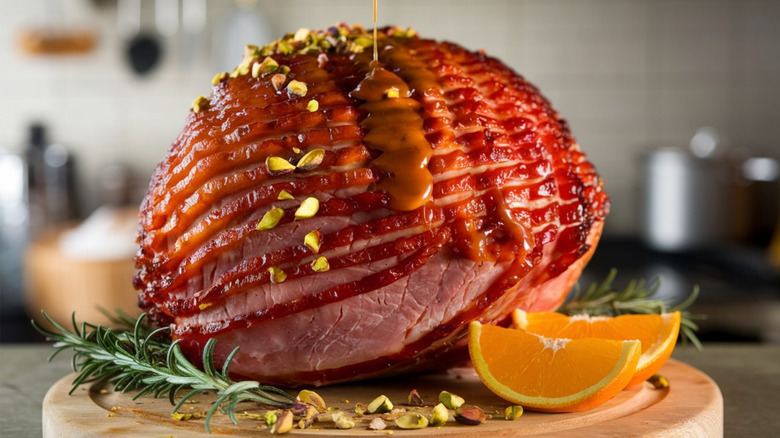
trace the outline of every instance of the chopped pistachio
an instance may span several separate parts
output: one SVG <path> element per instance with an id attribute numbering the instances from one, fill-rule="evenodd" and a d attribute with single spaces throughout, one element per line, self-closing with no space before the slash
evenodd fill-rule
<path id="1" fill-rule="evenodd" d="M 428 419 L 420 413 L 415 412 L 411 412 L 402 416 L 395 420 L 395 424 L 402 429 L 420 429 L 424 428 L 428 426 Z"/>
<path id="2" fill-rule="evenodd" d="M 388 89 L 386 94 L 387 98 L 398 98 L 400 94 L 399 89 L 395 87 L 392 87 Z"/>
<path id="3" fill-rule="evenodd" d="M 350 429 L 354 427 L 355 423 L 353 419 L 348 415 L 343 412 L 337 412 L 331 415 L 335 426 L 338 429 Z"/>
<path id="4" fill-rule="evenodd" d="M 324 257 L 319 257 L 313 261 L 312 260 L 311 266 L 312 270 L 316 272 L 327 272 L 330 268 L 328 260 Z M 393 404 L 390 404 L 391 409 Z M 368 408 L 370 409 L 371 404 Z"/>
<path id="5" fill-rule="evenodd" d="M 311 197 L 307 197 L 301 204 L 298 208 L 295 213 L 295 220 L 307 219 L 315 216 L 319 209 L 319 202 L 317 198 Z"/>
<path id="6" fill-rule="evenodd" d="M 264 418 L 265 423 L 266 422 L 267 426 L 273 426 L 277 421 L 278 417 L 276 412 L 274 411 L 269 411 L 265 413 Z"/>
<path id="7" fill-rule="evenodd" d="M 278 52 L 284 54 L 288 54 L 293 53 L 294 49 L 292 45 L 289 41 L 283 40 L 279 40 L 277 44 Z"/>
<path id="8" fill-rule="evenodd" d="M 269 267 L 268 270 L 272 283 L 281 283 L 285 281 L 288 275 L 281 269 L 277 267 Z"/>
<path id="9" fill-rule="evenodd" d="M 257 78 L 260 76 L 260 72 L 261 64 L 256 62 L 252 65 L 251 73 L 253 78 Z"/>
<path id="10" fill-rule="evenodd" d="M 457 409 L 465 403 L 464 399 L 458 396 L 447 391 L 442 391 L 439 395 L 439 401 L 445 405 L 449 409 Z"/>
<path id="11" fill-rule="evenodd" d="M 319 252 L 321 243 L 322 235 L 318 230 L 313 230 L 305 235 L 304 240 L 304 245 L 307 247 L 315 254 Z"/>
<path id="12" fill-rule="evenodd" d="M 229 75 L 231 78 L 235 78 L 239 76 L 249 74 L 251 67 L 252 61 L 254 57 L 250 55 L 245 55 L 242 61 Z"/>
<path id="13" fill-rule="evenodd" d="M 384 430 L 387 426 L 385 422 L 382 418 L 377 417 L 373 419 L 372 420 L 368 427 L 368 429 L 373 430 Z"/>
<path id="14" fill-rule="evenodd" d="M 504 419 L 512 421 L 517 420 L 523 413 L 523 407 L 518 405 L 512 405 L 505 408 L 504 415 Z"/>
<path id="15" fill-rule="evenodd" d="M 292 80 L 287 86 L 288 93 L 298 96 L 302 97 L 306 95 L 308 91 L 307 85 L 303 82 L 295 80 Z"/>
<path id="16" fill-rule="evenodd" d="M 287 433 L 291 431 L 293 426 L 293 415 L 288 409 L 279 414 L 276 421 L 272 427 L 270 432 L 273 434 L 283 434 Z"/>
<path id="17" fill-rule="evenodd" d="M 281 73 L 286 75 L 290 73 L 291 70 L 289 66 L 285 65 L 283 65 L 280 67 L 280 71 Z"/>
<path id="18" fill-rule="evenodd" d="M 193 102 L 191 108 L 193 112 L 198 113 L 209 108 L 210 104 L 209 99 L 204 96 L 200 95 Z"/>
<path id="19" fill-rule="evenodd" d="M 279 222 L 284 215 L 284 210 L 278 207 L 268 210 L 264 215 L 261 220 L 257 225 L 256 229 L 259 231 L 268 230 L 273 228 L 278 225 Z"/>
<path id="20" fill-rule="evenodd" d="M 297 168 L 304 170 L 310 170 L 315 168 L 319 166 L 322 162 L 324 158 L 325 154 L 325 150 L 321 148 L 317 148 L 312 150 L 308 152 L 300 159 L 296 165 Z"/>
<path id="21" fill-rule="evenodd" d="M 266 158 L 265 163 L 269 173 L 276 174 L 287 173 L 291 172 L 295 170 L 295 166 L 288 161 L 283 158 L 274 156 L 270 156 Z"/>
<path id="22" fill-rule="evenodd" d="M 303 41 L 307 39 L 311 32 L 309 29 L 305 28 L 301 28 L 297 30 L 293 37 L 293 41 L 300 42 L 298 41 Z"/>
<path id="23" fill-rule="evenodd" d="M 316 100 L 313 99 L 309 101 L 307 105 L 307 110 L 310 112 L 316 112 L 319 108 L 319 102 Z"/>
<path id="24" fill-rule="evenodd" d="M 258 46 L 251 44 L 247 44 L 244 49 L 243 56 L 246 57 L 253 57 L 258 55 L 259 54 L 259 50 Z"/>
<path id="25" fill-rule="evenodd" d="M 284 84 L 286 81 L 286 75 L 277 73 L 278 74 L 274 74 L 271 78 L 271 83 L 275 90 L 278 91 L 283 88 Z"/>
<path id="26" fill-rule="evenodd" d="M 301 402 L 309 404 L 315 407 L 318 411 L 322 411 L 324 412 L 327 408 L 326 404 L 324 400 L 320 395 L 313 391 L 309 390 L 301 390 L 297 397 Z"/>
<path id="27" fill-rule="evenodd" d="M 221 82 L 221 81 L 227 77 L 228 77 L 228 73 L 224 72 L 220 72 L 222 73 L 218 73 L 213 77 L 212 81 L 212 85 L 216 85 Z"/>
<path id="28" fill-rule="evenodd" d="M 393 409 L 393 405 L 389 398 L 384 395 L 380 395 L 373 400 L 368 406 L 367 409 L 369 413 L 380 413 L 389 412 Z"/>
<path id="29" fill-rule="evenodd" d="M 467 425 L 478 425 L 484 423 L 486 420 L 486 416 L 484 412 L 480 407 L 472 405 L 462 405 L 456 409 L 455 416 L 455 420 L 459 423 Z"/>
<path id="30" fill-rule="evenodd" d="M 198 306 L 200 310 L 204 310 L 209 307 L 210 307 L 215 303 L 211 303 L 211 302 L 209 303 L 203 303 Z"/>
<path id="31" fill-rule="evenodd" d="M 359 415 L 363 415 L 366 411 L 366 406 L 362 403 L 357 403 L 354 409 L 356 414 Z"/>
<path id="32" fill-rule="evenodd" d="M 312 419 L 318 415 L 319 411 L 317 408 L 311 405 L 308 405 L 305 412 L 304 417 L 307 421 L 308 420 Z"/>
<path id="33" fill-rule="evenodd" d="M 283 189 L 279 193 L 277 197 L 277 200 L 293 200 L 294 196 L 287 191 Z"/>
<path id="34" fill-rule="evenodd" d="M 258 77 L 259 74 L 270 73 L 277 71 L 279 67 L 279 63 L 274 59 L 270 57 L 266 56 L 260 64 L 254 64 L 258 66 L 258 75 L 255 75 L 253 70 L 253 77 Z"/>
<path id="35" fill-rule="evenodd" d="M 294 153 L 299 154 L 301 153 L 301 149 L 297 148 L 298 147 L 293 147 L 292 149 Z"/>
<path id="36" fill-rule="evenodd" d="M 367 48 L 373 45 L 373 38 L 368 36 L 358 36 L 358 37 L 354 39 L 354 44 L 361 47 L 366 48 Z"/>
<path id="37" fill-rule="evenodd" d="M 424 406 L 424 402 L 422 398 L 416 389 L 412 389 L 408 395 L 407 404 L 411 406 Z"/>
<path id="38" fill-rule="evenodd" d="M 430 420 L 430 424 L 437 427 L 445 424 L 449 417 L 449 411 L 443 403 L 438 403 L 434 408 Z"/>
<path id="39" fill-rule="evenodd" d="M 658 374 L 651 376 L 648 380 L 653 386 L 656 389 L 665 389 L 670 387 L 670 383 L 669 383 L 668 379 L 661 375 Z"/>

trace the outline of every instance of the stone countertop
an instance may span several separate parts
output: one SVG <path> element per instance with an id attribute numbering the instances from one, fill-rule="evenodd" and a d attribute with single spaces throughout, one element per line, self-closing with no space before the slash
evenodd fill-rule
<path id="1" fill-rule="evenodd" d="M 720 387 L 724 398 L 725 436 L 769 437 L 775 436 L 780 428 L 780 418 L 777 414 L 777 407 L 780 403 L 780 346 L 757 344 L 706 344 L 703 352 L 681 347 L 675 351 L 674 357 L 699 369 L 714 379 Z M 0 345 L 0 436 L 7 438 L 41 436 L 41 406 L 45 393 L 52 384 L 70 371 L 70 355 L 65 351 L 51 363 L 46 362 L 48 355 L 54 350 L 47 344 L 25 345 L 5 345 Z"/>

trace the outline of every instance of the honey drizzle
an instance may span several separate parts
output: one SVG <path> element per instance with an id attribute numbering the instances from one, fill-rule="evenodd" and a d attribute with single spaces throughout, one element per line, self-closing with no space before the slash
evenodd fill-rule
<path id="1" fill-rule="evenodd" d="M 377 27 L 377 0 L 373 0 L 373 21 L 374 25 L 373 34 L 373 61 L 378 63 L 378 45 L 377 40 L 378 36 Z"/>
<path id="2" fill-rule="evenodd" d="M 413 99 L 408 85 L 401 77 L 386 69 L 376 62 L 371 62 L 368 74 L 349 95 L 366 102 L 359 107 L 368 114 L 360 124 L 367 130 L 363 140 L 368 146 L 383 153 L 372 164 L 389 175 L 378 182 L 378 187 L 390 195 L 390 208 L 399 211 L 410 211 L 420 207 L 432 199 L 433 178 L 427 166 L 432 154 L 432 147 L 425 137 L 423 127 L 423 120 L 419 113 L 421 105 L 417 100 Z M 388 90 L 392 89 L 398 90 L 398 98 L 387 98 Z"/>

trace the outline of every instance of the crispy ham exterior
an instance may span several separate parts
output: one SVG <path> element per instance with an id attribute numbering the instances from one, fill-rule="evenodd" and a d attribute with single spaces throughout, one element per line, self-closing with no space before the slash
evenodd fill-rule
<path id="1" fill-rule="evenodd" d="M 557 309 L 593 252 L 608 209 L 608 200 L 593 166 L 586 160 L 564 122 L 537 89 L 498 60 L 453 44 L 418 38 L 392 38 L 383 34 L 379 41 L 379 63 L 409 87 L 405 100 L 421 122 L 395 123 L 397 136 L 423 135 L 431 156 L 422 164 L 432 177 L 429 196 L 420 207 L 409 210 L 395 208 L 387 186 L 400 183 L 392 167 L 420 165 L 414 161 L 377 164 L 383 153 L 368 143 L 375 126 L 364 123 L 372 113 L 354 91 L 371 71 L 370 53 L 274 54 L 274 60 L 291 68 L 285 79 L 304 82 L 309 89 L 304 97 L 276 89 L 269 75 L 242 74 L 222 80 L 212 87 L 208 109 L 189 113 L 185 127 L 156 170 L 141 209 L 136 284 L 142 306 L 157 324 L 169 324 L 186 355 L 198 363 L 207 339 L 217 337 L 215 361 L 219 368 L 233 348 L 240 347 L 229 368 L 233 376 L 278 385 L 317 385 L 445 367 L 464 357 L 466 327 L 471 320 L 505 325 L 510 310 L 545 311 Z M 279 175 L 269 170 L 265 158 L 276 155 L 294 163 L 306 152 L 319 148 L 325 150 L 324 160 L 314 168 Z M 317 197 L 321 207 L 312 219 L 294 220 L 295 210 L 306 197 Z M 259 231 L 255 228 L 266 212 L 282 207 L 284 216 L 274 229 Z M 304 244 L 304 236 L 315 229 L 322 233 L 321 246 L 317 254 Z M 329 261 L 329 271 L 315 273 L 310 262 L 321 255 Z M 282 268 L 287 278 L 274 283 L 268 268 Z M 296 199 L 277 200 L 283 189 Z M 317 111 L 306 109 L 311 99 L 319 103 Z"/>

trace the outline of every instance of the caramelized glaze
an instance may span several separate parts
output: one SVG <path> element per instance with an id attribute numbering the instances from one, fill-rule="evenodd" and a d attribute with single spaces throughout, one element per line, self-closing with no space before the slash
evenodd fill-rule
<path id="1" fill-rule="evenodd" d="M 532 292 L 573 267 L 591 247 L 593 230 L 598 228 L 609 207 L 602 183 L 555 112 L 535 88 L 498 61 L 452 44 L 414 38 L 390 38 L 384 29 L 377 40 L 377 61 L 368 52 L 328 52 L 324 58 L 308 54 L 273 54 L 276 61 L 289 68 L 288 78 L 307 83 L 308 95 L 299 98 L 275 89 L 266 77 L 237 76 L 215 84 L 208 110 L 190 114 L 187 126 L 157 170 L 142 208 L 142 229 L 135 281 L 142 307 L 159 323 L 174 323 L 174 334 L 189 358 L 197 359 L 206 340 L 339 303 L 397 285 L 434 260 L 471 260 L 471 266 L 494 266 L 499 275 L 453 316 L 393 354 L 339 368 L 276 377 L 277 382 L 344 380 L 357 375 L 410 368 L 454 347 L 469 320 L 501 321 L 506 309 L 519 306 L 548 310 L 566 291 Z M 345 224 L 322 232 L 320 254 L 328 254 L 331 271 L 317 274 L 310 268 L 311 250 L 285 235 L 298 227 L 309 233 L 310 221 L 294 221 L 294 211 L 301 200 L 311 196 L 320 198 L 319 223 Z M 321 165 L 282 176 L 269 174 L 263 164 L 269 154 L 294 162 L 313 147 L 326 150 Z M 282 287 L 270 284 L 268 267 L 284 268 L 288 284 L 309 284 L 307 292 L 292 298 L 276 295 Z M 269 289 L 274 292 L 267 305 L 218 317 L 220 310 Z M 257 220 L 272 206 L 286 211 L 275 230 L 256 231 Z M 317 288 L 319 279 L 371 266 L 370 275 Z M 296 198 L 281 205 L 277 198 L 283 189 Z M 319 110 L 306 110 L 310 99 L 318 100 Z M 444 292 L 457 293 L 453 285 L 440 285 Z M 399 97 L 388 97 L 388 90 L 397 90 Z"/>

